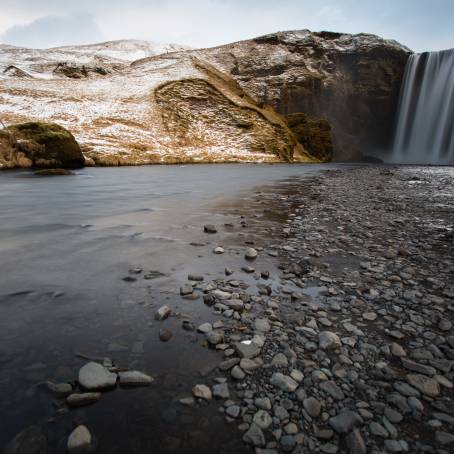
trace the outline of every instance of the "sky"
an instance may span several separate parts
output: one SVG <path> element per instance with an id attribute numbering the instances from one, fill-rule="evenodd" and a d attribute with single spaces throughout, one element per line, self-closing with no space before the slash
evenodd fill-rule
<path id="1" fill-rule="evenodd" d="M 417 52 L 454 48 L 454 0 L 234 0 L 26 0 L 0 0 L 0 42 L 24 47 L 43 48 L 74 44 L 83 44 L 120 39 L 137 39 L 184 44 L 194 47 L 209 47 L 285 30 L 308 29 L 315 31 L 327 30 L 350 33 L 371 33 L 396 40 Z"/>

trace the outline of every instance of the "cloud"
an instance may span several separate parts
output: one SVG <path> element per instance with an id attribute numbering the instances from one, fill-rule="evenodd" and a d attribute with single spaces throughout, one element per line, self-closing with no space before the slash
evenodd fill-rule
<path id="1" fill-rule="evenodd" d="M 94 41 L 133 38 L 164 42 L 175 42 L 196 47 L 207 47 L 283 30 L 308 28 L 315 31 L 328 30 L 352 33 L 365 32 L 396 39 L 417 51 L 452 47 L 454 42 L 454 30 L 452 23 L 454 0 L 431 0 L 431 7 L 427 8 L 427 0 L 347 0 L 135 0 L 79 0 L 72 2 L 57 0 L 0 0 L 0 30 L 9 27 L 0 40 L 29 46 L 42 47 Z"/>
<path id="2" fill-rule="evenodd" d="M 39 18 L 27 24 L 19 25 L 15 25 L 7 29 L 0 37 L 0 42 L 18 46 L 34 48 L 43 48 L 74 44 L 83 44 L 101 41 L 103 36 L 93 16 L 89 14 L 72 14 L 74 15 L 58 16 L 51 15 Z"/>

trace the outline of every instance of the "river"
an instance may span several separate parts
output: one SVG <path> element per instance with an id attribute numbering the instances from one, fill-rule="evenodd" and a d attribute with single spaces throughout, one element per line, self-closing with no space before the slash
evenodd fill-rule
<path id="1" fill-rule="evenodd" d="M 209 373 L 221 359 L 215 351 L 201 347 L 197 335 L 181 330 L 181 319 L 175 316 L 162 323 L 173 332 L 173 338 L 165 343 L 158 341 L 159 324 L 154 319 L 153 314 L 161 304 L 169 304 L 175 312 L 188 314 L 196 325 L 215 318 L 203 302 L 182 300 L 178 292 L 190 271 L 212 278 L 223 276 L 225 265 L 238 268 L 239 258 L 234 248 L 219 257 L 211 252 L 214 245 L 236 245 L 243 234 L 236 229 L 221 228 L 218 235 L 203 234 L 203 225 L 209 223 L 223 226 L 226 222 L 239 223 L 239 218 L 232 209 L 227 213 L 218 208 L 223 205 L 233 206 L 264 186 L 277 185 L 300 178 L 308 178 L 334 166 L 320 165 L 194 165 L 106 168 L 87 168 L 65 177 L 38 177 L 24 170 L 0 173 L 0 331 L 0 383 L 2 423 L 0 429 L 0 448 L 25 427 L 39 425 L 48 436 L 48 453 L 65 453 L 67 436 L 76 422 L 84 422 L 97 437 L 99 453 L 200 452 L 240 452 L 243 448 L 234 425 L 227 425 L 217 409 L 221 402 L 188 410 L 177 402 L 179 398 L 189 395 L 193 384 L 207 380 L 201 376 Z M 44 387 L 38 384 L 44 380 L 75 381 L 78 369 L 86 362 L 79 354 L 113 358 L 118 365 L 142 370 L 157 378 L 150 388 L 117 390 L 103 394 L 101 400 L 92 406 L 70 411 Z M 129 270 L 139 267 L 144 269 L 135 282 L 124 282 Z M 150 271 L 158 272 L 149 281 L 142 276 Z M 264 264 L 275 267 L 270 257 Z"/>

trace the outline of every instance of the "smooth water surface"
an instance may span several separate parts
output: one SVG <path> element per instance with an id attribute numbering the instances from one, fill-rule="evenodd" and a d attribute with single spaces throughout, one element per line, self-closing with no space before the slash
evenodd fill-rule
<path id="1" fill-rule="evenodd" d="M 178 287 L 186 282 L 188 272 L 202 273 L 207 279 L 222 277 L 225 266 L 239 267 L 239 254 L 214 255 L 211 248 L 237 233 L 224 231 L 212 236 L 202 232 L 205 223 L 221 225 L 227 220 L 234 221 L 215 209 L 221 201 L 240 199 L 259 186 L 299 177 L 310 177 L 333 166 L 319 165 L 198 165 L 112 168 L 86 168 L 66 177 L 38 177 L 26 171 L 0 173 L 0 385 L 1 403 L 0 448 L 25 427 L 38 424 L 48 434 L 48 453 L 64 453 L 66 439 L 75 423 L 84 422 L 98 439 L 100 453 L 194 452 L 194 446 L 201 452 L 239 452 L 238 434 L 234 427 L 226 425 L 215 403 L 205 408 L 182 408 L 177 399 L 189 395 L 193 384 L 204 381 L 203 376 L 221 360 L 217 353 L 201 346 L 196 334 L 181 330 L 181 318 L 175 316 L 161 323 L 154 320 L 153 314 L 161 304 L 169 304 L 176 313 L 188 314 L 196 325 L 214 318 L 202 301 L 181 300 Z M 44 380 L 75 382 L 78 369 L 86 362 L 80 354 L 97 358 L 110 357 L 119 365 L 138 369 L 154 375 L 157 380 L 153 387 L 130 390 L 117 390 L 104 394 L 99 402 L 92 406 L 69 411 L 40 384 Z M 159 342 L 158 333 L 162 326 L 173 331 L 174 337 L 167 343 Z M 135 266 L 145 269 L 136 282 L 122 281 Z M 159 272 L 156 279 L 144 280 L 142 275 L 150 270 Z"/>

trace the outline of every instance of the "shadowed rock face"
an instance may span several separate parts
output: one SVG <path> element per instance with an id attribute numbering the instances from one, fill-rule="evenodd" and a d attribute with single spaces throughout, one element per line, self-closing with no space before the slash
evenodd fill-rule
<path id="1" fill-rule="evenodd" d="M 396 42 L 365 34 L 354 35 L 326 32 L 314 33 L 303 31 L 277 33 L 250 40 L 195 52 L 203 53 L 204 58 L 232 75 L 247 93 L 255 97 L 258 102 L 271 105 L 280 113 L 284 115 L 303 113 L 312 118 L 326 118 L 332 127 L 334 147 L 334 159 L 357 159 L 367 152 L 389 148 L 392 137 L 400 87 L 404 70 L 410 51 Z"/>

